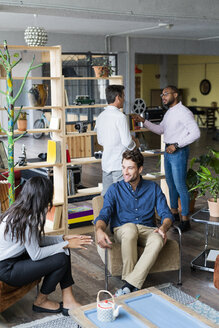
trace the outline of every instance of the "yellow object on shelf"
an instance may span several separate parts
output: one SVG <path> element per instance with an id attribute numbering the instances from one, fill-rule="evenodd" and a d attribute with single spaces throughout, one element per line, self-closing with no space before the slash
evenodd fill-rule
<path id="1" fill-rule="evenodd" d="M 48 140 L 47 149 L 47 162 L 53 164 L 61 163 L 61 145 L 60 141 Z"/>

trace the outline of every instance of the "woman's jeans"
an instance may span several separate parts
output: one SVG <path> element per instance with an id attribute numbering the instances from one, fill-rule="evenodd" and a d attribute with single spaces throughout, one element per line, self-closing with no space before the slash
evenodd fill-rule
<path id="1" fill-rule="evenodd" d="M 189 204 L 190 198 L 188 190 L 186 183 L 187 169 L 187 165 L 189 153 L 189 147 L 188 146 L 181 148 L 177 149 L 174 153 L 169 153 L 165 152 L 164 157 L 165 175 L 167 184 L 169 188 L 170 205 L 172 209 L 178 209 L 178 197 L 181 201 L 182 212 L 182 216 L 187 216 L 189 213 Z"/>

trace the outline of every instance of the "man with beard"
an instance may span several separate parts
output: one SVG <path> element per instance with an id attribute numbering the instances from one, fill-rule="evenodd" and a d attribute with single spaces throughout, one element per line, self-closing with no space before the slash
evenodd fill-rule
<path id="1" fill-rule="evenodd" d="M 116 292 L 115 296 L 119 296 L 125 294 L 141 289 L 149 271 L 155 262 L 160 252 L 166 241 L 166 234 L 174 220 L 170 210 L 167 204 L 165 196 L 162 192 L 160 187 L 154 182 L 142 179 L 141 174 L 143 167 L 144 158 L 138 149 L 126 150 L 123 154 L 122 164 L 123 180 L 111 185 L 105 195 L 103 207 L 94 222 L 96 227 L 96 239 L 100 247 L 105 248 L 111 248 L 111 242 L 106 232 L 106 228 L 109 222 L 116 241 L 121 243 L 121 252 L 123 265 L 122 278 L 125 282 L 124 286 Z M 156 229 L 154 220 L 155 214 L 155 208 L 161 219 L 161 226 Z M 137 245 L 145 247 L 143 253 L 139 259 L 137 256 Z"/>
<path id="2" fill-rule="evenodd" d="M 186 183 L 187 169 L 187 165 L 189 153 L 189 145 L 200 137 L 200 131 L 192 113 L 189 109 L 182 105 L 181 101 L 179 101 L 179 90 L 174 86 L 168 86 L 163 89 L 161 96 L 163 105 L 169 108 L 163 118 L 163 119 L 159 125 L 151 123 L 138 115 L 133 114 L 133 118 L 138 122 L 143 122 L 145 127 L 157 134 L 164 134 L 164 141 L 166 145 L 164 157 L 165 175 L 167 184 L 169 188 L 169 193 L 171 209 L 174 216 L 175 220 L 179 220 L 178 205 L 178 198 L 180 198 L 182 210 L 181 215 L 181 221 L 179 225 L 182 232 L 184 232 L 190 229 L 189 214 L 189 205 L 190 197 Z"/>

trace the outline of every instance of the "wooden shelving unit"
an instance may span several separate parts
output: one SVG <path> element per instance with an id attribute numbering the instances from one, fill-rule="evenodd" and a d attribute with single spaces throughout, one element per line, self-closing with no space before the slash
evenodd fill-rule
<path id="1" fill-rule="evenodd" d="M 61 142 L 61 164 L 53 164 L 45 162 L 27 163 L 27 166 L 16 166 L 15 170 L 25 170 L 49 167 L 53 167 L 54 195 L 54 206 L 62 206 L 62 221 L 58 230 L 53 230 L 47 229 L 47 233 L 60 234 L 67 230 L 67 224 L 63 218 L 66 218 L 67 209 L 66 192 L 66 149 L 64 136 L 65 136 L 64 103 L 63 80 L 62 73 L 61 46 L 45 47 L 13 46 L 9 45 L 8 48 L 10 52 L 16 51 L 23 51 L 30 52 L 34 55 L 36 52 L 41 53 L 41 59 L 46 54 L 49 59 L 50 65 L 50 76 L 46 77 L 42 76 L 28 76 L 28 80 L 37 81 L 38 84 L 41 81 L 46 80 L 50 81 L 51 95 L 51 106 L 39 107 L 24 106 L 23 110 L 51 109 L 51 115 L 60 119 L 60 129 L 56 130 L 52 129 L 31 129 L 27 130 L 27 133 L 46 133 L 53 132 L 53 139 Z M 14 80 L 23 80 L 23 77 L 12 76 Z M 14 135 L 23 133 L 23 132 L 16 130 Z M 0 77 L 1 80 L 5 80 L 5 77 Z M 20 107 L 15 107 L 15 110 L 19 110 Z M 0 131 L 0 135 L 4 135 L 4 133 Z M 5 110 L 1 106 L 0 110 Z M 0 48 L 4 48 L 1 44 Z"/>

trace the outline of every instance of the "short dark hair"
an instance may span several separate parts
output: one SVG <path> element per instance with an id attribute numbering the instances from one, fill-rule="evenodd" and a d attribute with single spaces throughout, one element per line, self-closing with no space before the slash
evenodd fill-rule
<path id="1" fill-rule="evenodd" d="M 109 85 L 105 90 L 107 103 L 110 104 L 114 103 L 116 96 L 118 96 L 122 97 L 124 90 L 124 86 L 122 85 Z"/>
<path id="2" fill-rule="evenodd" d="M 144 157 L 143 156 L 139 150 L 140 149 L 135 148 L 134 150 L 127 150 L 123 153 L 122 158 L 122 162 L 124 159 L 131 160 L 136 163 L 138 168 L 141 168 L 139 167 L 143 166 L 144 161 Z"/>
<path id="3" fill-rule="evenodd" d="M 169 85 L 164 88 L 164 89 L 168 88 L 172 90 L 173 92 L 178 94 L 178 97 L 180 93 L 178 88 L 172 85 Z"/>

